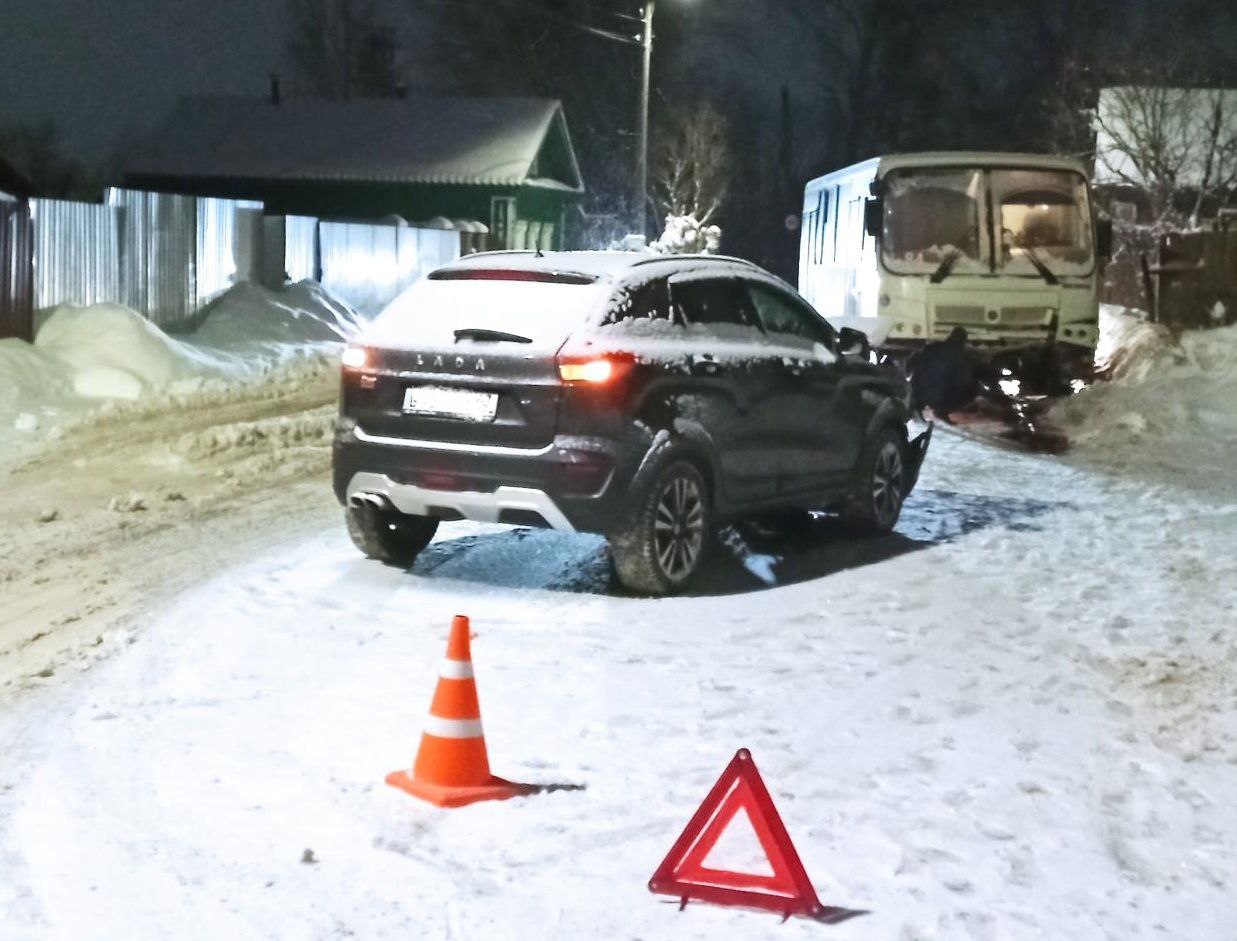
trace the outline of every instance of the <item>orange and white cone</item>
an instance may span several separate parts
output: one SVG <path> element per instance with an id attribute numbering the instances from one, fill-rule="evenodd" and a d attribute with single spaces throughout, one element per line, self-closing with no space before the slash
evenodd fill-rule
<path id="1" fill-rule="evenodd" d="M 386 775 L 386 783 L 441 807 L 456 807 L 483 800 L 505 799 L 535 792 L 537 787 L 506 781 L 490 773 L 470 652 L 470 625 L 467 616 L 457 615 L 453 620 L 446 656 L 441 666 L 436 690 L 412 770 L 399 770 Z"/>

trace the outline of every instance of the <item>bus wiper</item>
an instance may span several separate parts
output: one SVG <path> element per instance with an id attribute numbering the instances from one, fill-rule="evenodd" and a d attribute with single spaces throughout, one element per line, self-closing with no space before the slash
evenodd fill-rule
<path id="1" fill-rule="evenodd" d="M 534 342 L 531 338 L 511 333 L 481 328 L 462 328 L 454 331 L 455 342 L 466 339 L 488 342 L 510 342 L 528 344 Z"/>
<path id="2" fill-rule="evenodd" d="M 1030 246 L 1023 246 L 1022 249 L 1025 255 L 1049 286 L 1059 286 L 1059 280 Z"/>
<path id="3" fill-rule="evenodd" d="M 930 278 L 931 284 L 939 284 L 949 275 L 954 265 L 961 256 L 962 252 L 959 248 L 954 248 L 948 251 Z"/>

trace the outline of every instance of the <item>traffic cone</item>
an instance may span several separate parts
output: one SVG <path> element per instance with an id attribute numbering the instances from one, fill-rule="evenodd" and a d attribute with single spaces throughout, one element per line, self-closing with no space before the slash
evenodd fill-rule
<path id="1" fill-rule="evenodd" d="M 441 807 L 456 807 L 483 800 L 498 800 L 535 792 L 536 786 L 513 783 L 492 775 L 489 767 L 470 652 L 470 625 L 467 616 L 457 615 L 453 620 L 446 656 L 441 666 L 436 690 L 412 770 L 399 770 L 386 775 L 386 783 Z"/>

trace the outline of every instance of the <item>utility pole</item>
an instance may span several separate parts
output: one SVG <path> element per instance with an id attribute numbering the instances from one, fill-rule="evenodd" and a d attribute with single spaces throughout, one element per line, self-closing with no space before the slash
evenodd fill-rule
<path id="1" fill-rule="evenodd" d="M 643 23 L 643 60 L 641 103 L 639 119 L 638 166 L 637 170 L 635 199 L 637 232 L 645 234 L 647 218 L 646 208 L 648 185 L 650 86 L 653 37 L 652 28 L 655 4 L 655 0 L 645 0 Z"/>

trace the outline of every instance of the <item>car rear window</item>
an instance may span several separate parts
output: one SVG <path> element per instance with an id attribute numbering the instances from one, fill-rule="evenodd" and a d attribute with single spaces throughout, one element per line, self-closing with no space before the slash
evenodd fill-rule
<path id="1" fill-rule="evenodd" d="M 534 348 L 557 347 L 573 330 L 582 325 L 604 299 L 607 286 L 591 282 L 579 283 L 579 279 L 546 281 L 475 278 L 460 279 L 435 277 L 417 281 L 389 304 L 366 331 L 362 342 L 395 347 L 453 347 L 457 330 L 489 330 L 519 335 L 532 341 Z"/>

